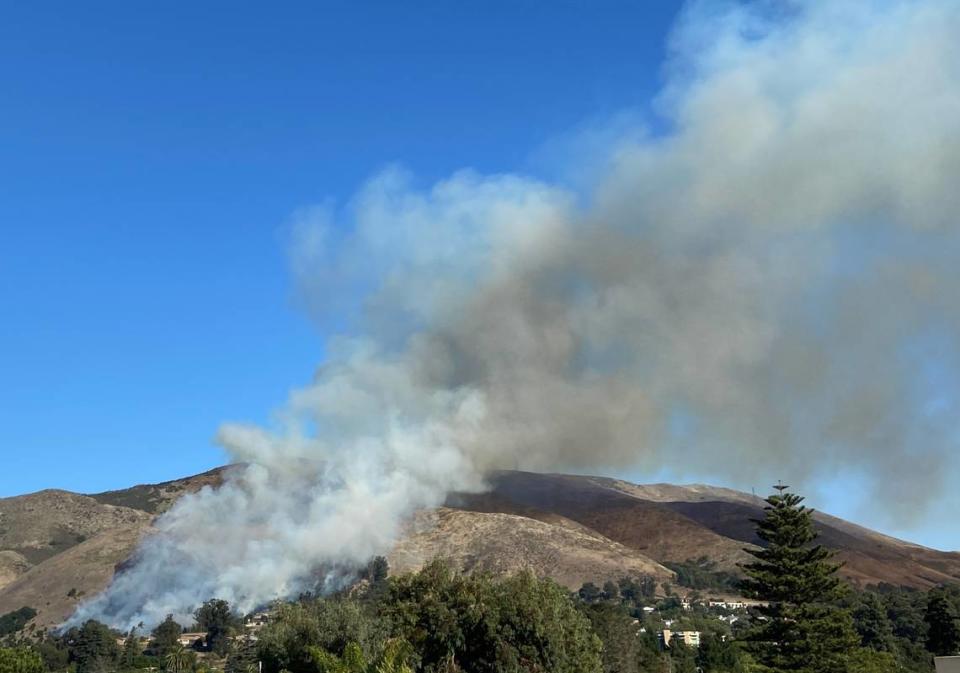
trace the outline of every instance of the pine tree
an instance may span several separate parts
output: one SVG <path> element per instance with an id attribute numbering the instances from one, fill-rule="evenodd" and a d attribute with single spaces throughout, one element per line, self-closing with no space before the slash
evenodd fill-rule
<path id="1" fill-rule="evenodd" d="M 128 668 L 133 668 L 137 658 L 141 655 L 141 651 L 138 634 L 136 628 L 132 628 L 129 632 L 125 640 L 121 656 L 121 663 Z"/>
<path id="2" fill-rule="evenodd" d="M 943 590 L 934 590 L 929 593 L 925 616 L 925 620 L 928 626 L 927 649 L 937 656 L 948 656 L 957 654 L 960 649 L 960 624 L 951 604 Z"/>
<path id="3" fill-rule="evenodd" d="M 847 672 L 849 655 L 859 644 L 850 613 L 837 605 L 845 589 L 836 575 L 840 565 L 830 561 L 832 553 L 814 542 L 817 536 L 813 523 L 813 511 L 802 505 L 803 497 L 788 492 L 788 487 L 779 483 L 775 488 L 777 493 L 768 497 L 765 519 L 756 520 L 758 537 L 766 544 L 763 548 L 745 550 L 757 560 L 741 566 L 747 577 L 740 586 L 745 595 L 767 602 L 757 610 L 764 619 L 745 637 L 748 647 L 764 670 L 782 672 L 794 671 L 804 673 L 843 673 Z"/>

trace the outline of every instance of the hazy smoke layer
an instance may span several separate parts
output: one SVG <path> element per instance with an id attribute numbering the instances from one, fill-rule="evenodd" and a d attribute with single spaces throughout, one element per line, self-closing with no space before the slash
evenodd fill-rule
<path id="1" fill-rule="evenodd" d="M 387 171 L 367 184 L 343 213 L 321 208 L 301 213 L 295 226 L 294 265 L 312 311 L 348 324 L 311 386 L 293 394 L 278 430 L 224 426 L 220 439 L 238 462 L 250 463 L 220 490 L 185 499 L 160 520 L 133 568 L 79 612 L 123 627 L 185 612 L 201 600 L 217 595 L 244 609 L 304 589 L 389 548 L 405 518 L 417 508 L 439 504 L 449 490 L 480 489 L 487 468 L 588 469 L 695 465 L 698 471 L 739 476 L 774 471 L 793 480 L 844 470 L 861 475 L 893 512 L 917 509 L 956 467 L 957 432 L 948 421 L 956 410 L 960 294 L 957 288 L 960 133 L 960 7 L 957 2 L 832 1 L 738 8 L 697 5 L 686 12 L 674 37 L 661 109 L 670 130 L 656 134 L 635 133 L 606 151 L 606 175 L 588 196 L 518 176 L 461 173 L 421 191 L 401 171 Z"/>

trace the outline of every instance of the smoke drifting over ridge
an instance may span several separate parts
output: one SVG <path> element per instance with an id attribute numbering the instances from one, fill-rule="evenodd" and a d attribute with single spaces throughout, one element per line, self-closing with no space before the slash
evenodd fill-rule
<path id="1" fill-rule="evenodd" d="M 188 613 L 200 600 L 221 596 L 242 610 L 298 592 L 389 549 L 405 519 L 418 508 L 439 505 L 450 490 L 482 490 L 484 472 L 496 468 L 608 470 L 696 464 L 698 471 L 740 476 L 772 470 L 800 481 L 825 472 L 850 471 L 862 475 L 894 517 L 920 509 L 957 467 L 956 385 L 960 351 L 960 295 L 957 291 L 960 148 L 960 3 L 940 2 L 817 2 L 792 4 L 787 15 L 768 8 L 700 5 L 688 9 L 672 39 L 668 81 L 660 103 L 672 130 L 623 141 L 608 149 L 606 175 L 587 196 L 523 176 L 462 173 L 422 190 L 400 170 L 388 170 L 367 183 L 345 210 L 308 209 L 296 217 L 292 260 L 308 306 L 322 316 L 349 316 L 349 334 L 329 341 L 327 360 L 309 387 L 294 392 L 275 430 L 225 425 L 219 438 L 237 462 L 247 463 L 220 489 L 186 497 L 164 516 L 138 553 L 138 562 L 71 619 L 95 618 L 123 627 Z"/>

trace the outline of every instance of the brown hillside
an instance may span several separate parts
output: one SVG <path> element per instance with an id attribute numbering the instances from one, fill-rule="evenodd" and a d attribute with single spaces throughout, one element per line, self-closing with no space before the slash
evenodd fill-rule
<path id="1" fill-rule="evenodd" d="M 643 500 L 603 486 L 590 477 L 512 472 L 501 472 L 491 478 L 493 493 L 504 501 L 568 518 L 614 541 L 636 550 L 659 562 L 679 562 L 708 553 L 722 569 L 734 569 L 737 563 L 748 558 L 740 542 L 723 537 L 660 503 Z M 468 508 L 476 508 L 467 497 L 464 505 Z"/>
<path id="2" fill-rule="evenodd" d="M 101 503 L 90 497 L 59 490 L 47 490 L 28 495 L 0 499 L 0 550 L 17 552 L 33 565 L 62 553 L 70 548 L 103 531 L 149 520 L 151 516 L 141 511 Z"/>
<path id="3" fill-rule="evenodd" d="M 647 574 L 663 581 L 672 574 L 660 564 L 708 555 L 722 569 L 731 569 L 746 556 L 742 547 L 757 542 L 750 519 L 762 516 L 762 501 L 745 493 L 703 485 L 681 486 L 666 484 L 636 485 L 620 480 L 597 477 L 501 472 L 491 475 L 491 492 L 480 495 L 452 495 L 443 509 L 421 513 L 390 556 L 394 571 L 416 568 L 437 555 L 449 558 L 464 569 L 507 573 L 524 567 L 550 576 L 573 588 L 584 582 Z M 27 605 L 40 611 L 35 621 L 40 626 L 56 625 L 83 599 L 106 587 L 117 564 L 127 559 L 157 514 L 167 510 L 181 495 L 223 483 L 224 468 L 189 478 L 87 496 L 55 490 L 0 500 L 0 614 Z M 920 588 L 960 579 L 960 554 L 941 552 L 895 539 L 819 512 L 817 518 L 822 543 L 838 551 L 847 577 L 858 584 L 886 582 Z"/>
<path id="4" fill-rule="evenodd" d="M 70 615 L 79 602 L 89 598 L 105 588 L 113 577 L 115 566 L 130 556 L 149 527 L 148 520 L 139 520 L 106 530 L 35 566 L 0 591 L 0 615 L 27 605 L 39 611 L 34 621 L 39 626 L 52 626 L 60 623 Z"/>
<path id="5" fill-rule="evenodd" d="M 505 575 L 525 568 L 541 576 L 548 576 L 571 589 L 577 589 L 589 580 L 598 583 L 627 576 L 636 577 L 649 575 L 662 582 L 674 579 L 671 571 L 639 553 L 574 524 L 548 523 L 525 517 L 499 513 L 485 513 L 441 508 L 419 514 L 404 537 L 389 555 L 390 567 L 396 572 L 415 571 L 434 558 L 448 559 L 457 567 L 467 572 L 481 570 Z"/>
<path id="6" fill-rule="evenodd" d="M 18 577 L 30 569 L 30 564 L 24 556 L 12 550 L 0 551 L 0 589 L 14 581 Z"/>

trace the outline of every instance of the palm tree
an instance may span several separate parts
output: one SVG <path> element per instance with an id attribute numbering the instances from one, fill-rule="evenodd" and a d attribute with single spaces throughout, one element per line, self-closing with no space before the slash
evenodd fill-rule
<path id="1" fill-rule="evenodd" d="M 190 668 L 193 662 L 192 652 L 184 647 L 181 643 L 176 648 L 166 655 L 164 659 L 165 669 L 168 673 L 183 673 Z"/>

